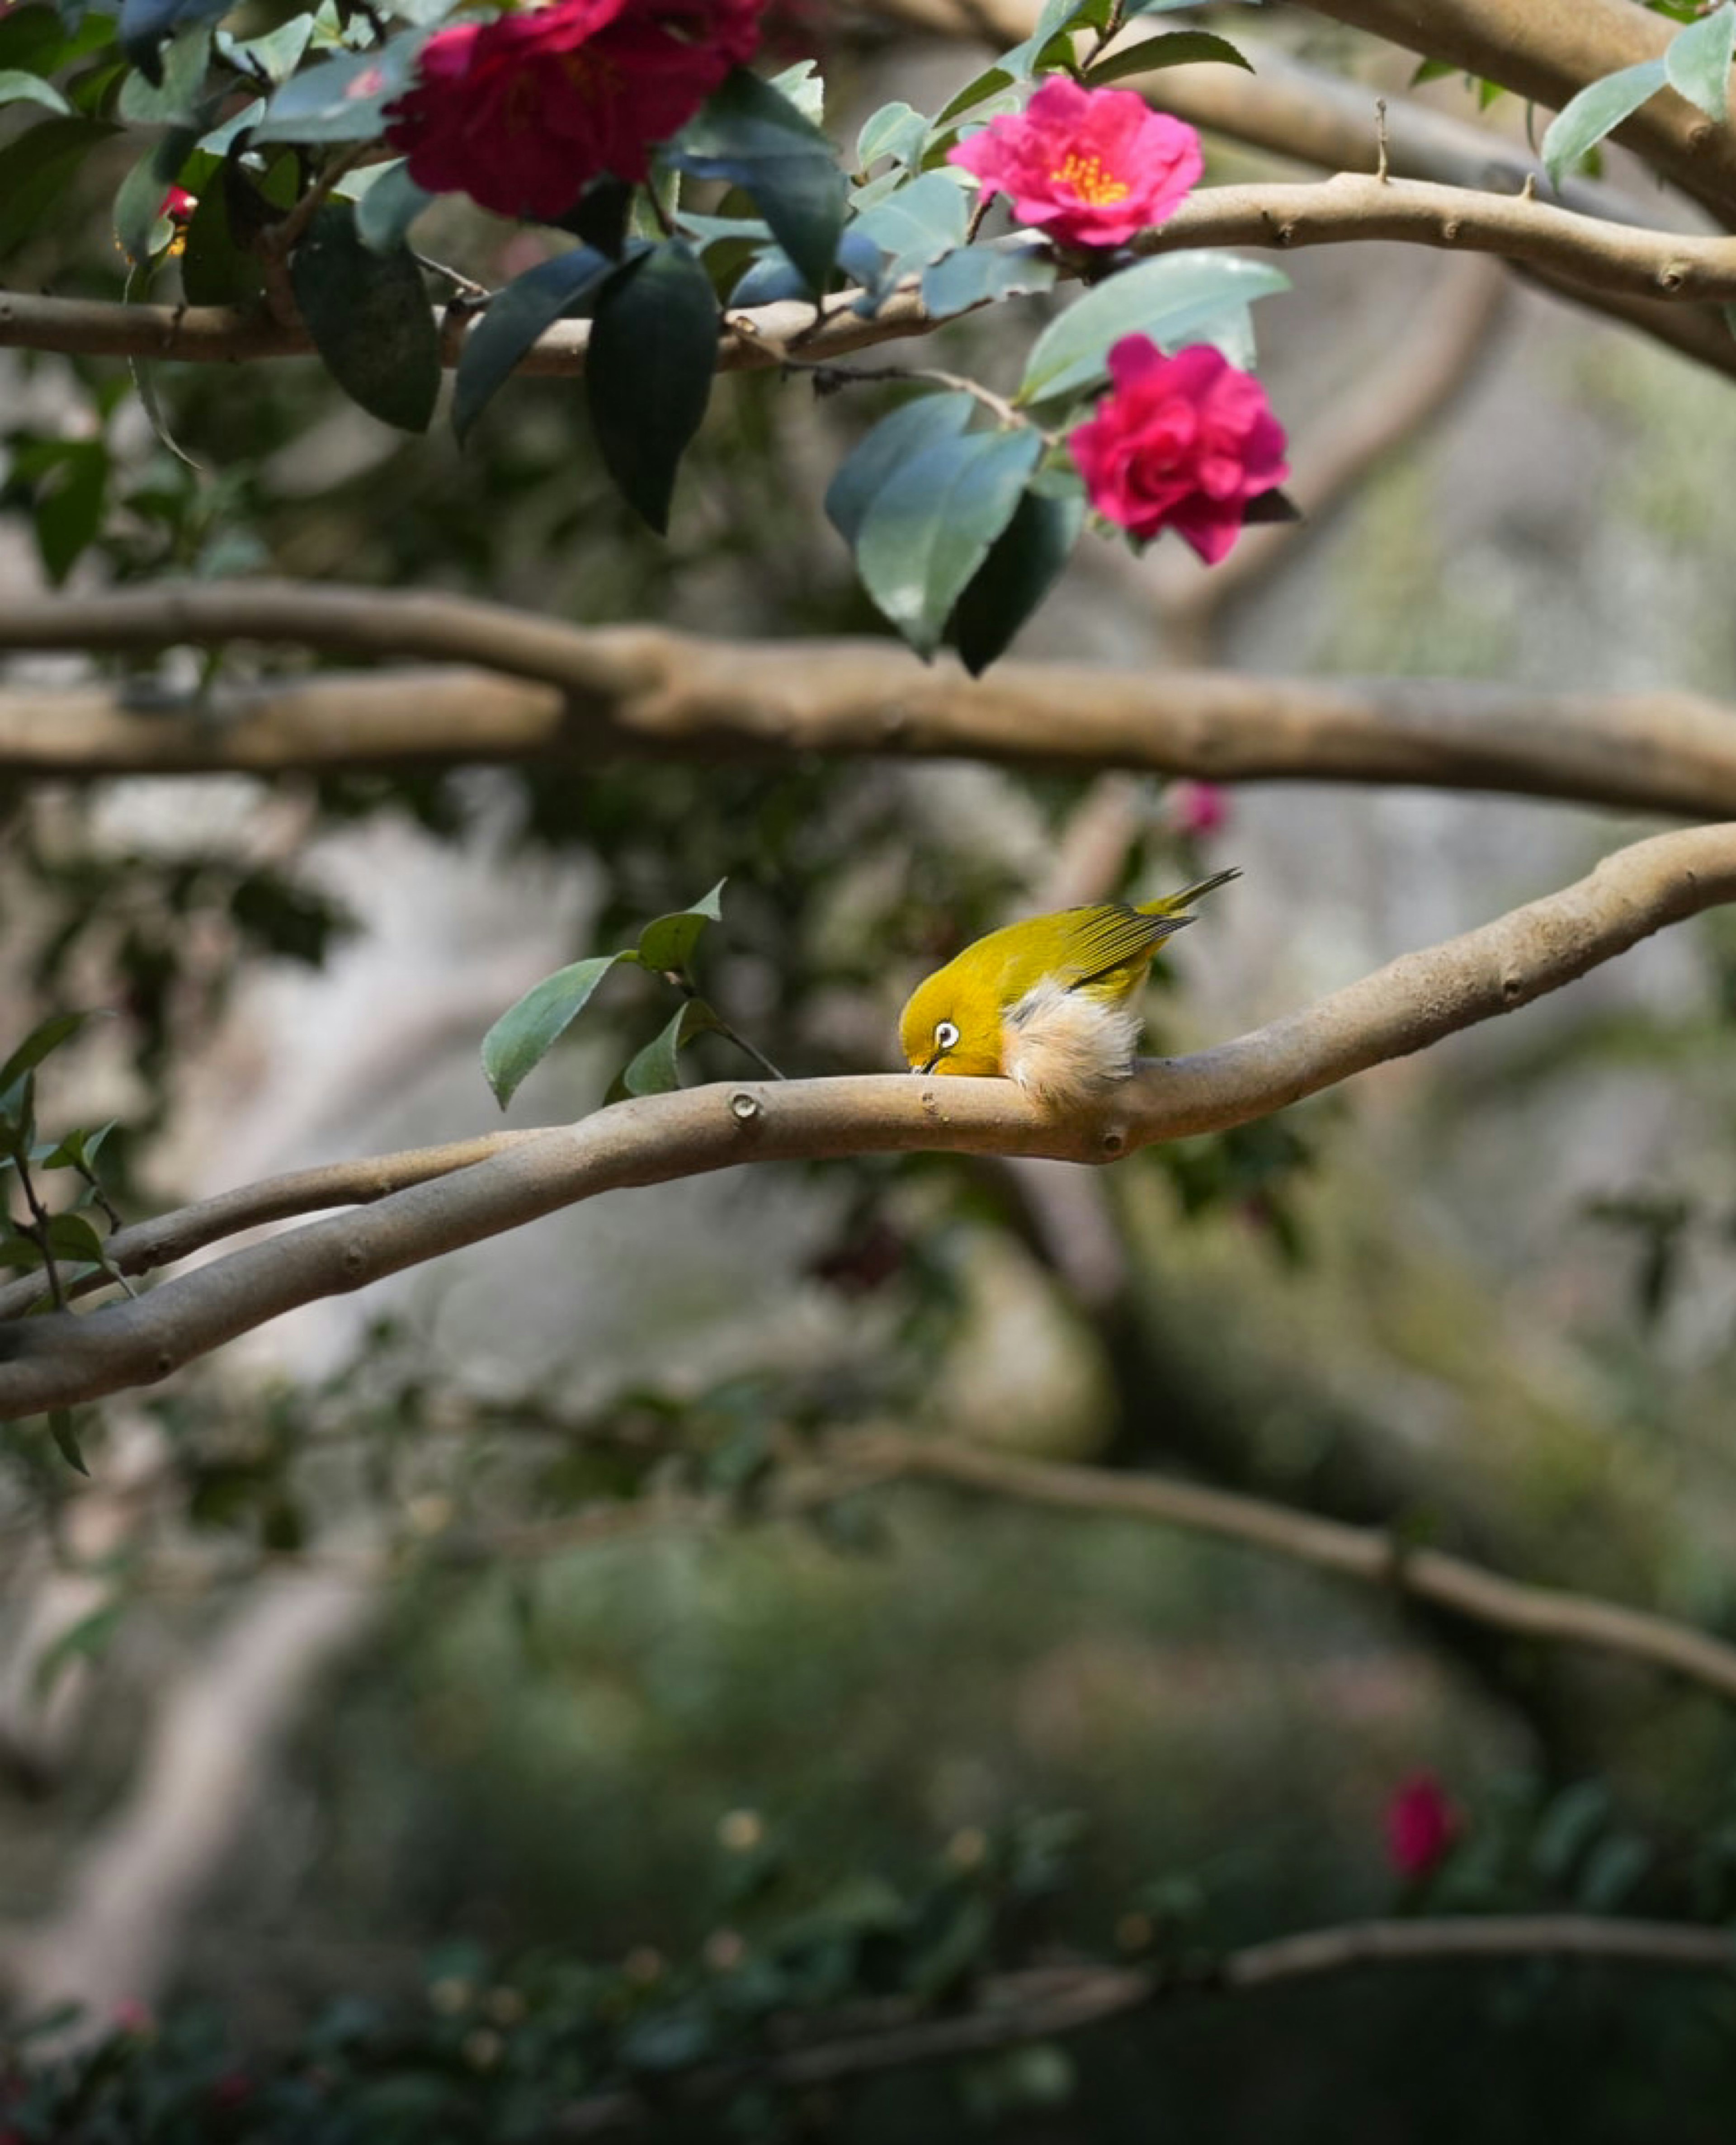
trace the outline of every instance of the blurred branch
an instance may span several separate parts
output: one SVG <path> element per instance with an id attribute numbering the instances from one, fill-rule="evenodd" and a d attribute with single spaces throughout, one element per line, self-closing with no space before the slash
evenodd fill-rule
<path id="1" fill-rule="evenodd" d="M 1234 1041 L 1181 1058 L 1146 1062 L 1096 1110 L 1065 1122 L 1050 1116 L 1008 1080 L 863 1075 L 769 1083 L 726 1082 L 622 1102 L 445 1176 L 226 1255 L 143 1296 L 84 1316 L 62 1311 L 0 1326 L 0 1420 L 23 1416 L 155 1380 L 298 1306 L 357 1288 L 610 1190 L 672 1181 L 739 1164 L 917 1151 L 1038 1155 L 1082 1162 L 1112 1161 L 1153 1142 L 1218 1131 L 1263 1115 L 1556 989 L 1664 926 L 1736 898 L 1736 824 L 1659 835 L 1606 858 L 1588 878 L 1435 948 L 1408 955 L 1314 1005 Z"/>
<path id="2" fill-rule="evenodd" d="M 0 689 L 0 772 L 87 779 L 125 773 L 282 772 L 520 760 L 584 765 L 622 755 L 771 759 L 792 751 L 954 757 L 1057 768 L 1125 768 L 1221 781 L 1274 779 L 1415 784 L 1539 795 L 1705 817 L 1736 814 L 1736 710 L 1693 694 L 1554 694 L 1473 681 L 1298 679 L 1012 662 L 972 682 L 949 661 L 925 667 L 888 640 L 731 643 L 635 625 L 584 630 L 474 599 L 240 580 L 0 602 L 0 649 L 117 652 L 260 641 L 316 651 L 486 667 L 386 677 L 318 676 L 225 689 L 183 714 L 130 713 L 129 687 Z"/>
<path id="3" fill-rule="evenodd" d="M 755 2083 L 799 2091 L 940 2061 L 957 2060 L 1067 2035 L 1163 2003 L 1214 1994 L 1241 1994 L 1282 1983 L 1379 1966 L 1465 1961 L 1513 1961 L 1548 1958 L 1719 1973 L 1736 1972 L 1736 1940 L 1726 1931 L 1704 1926 L 1587 1916 L 1540 1914 L 1430 1919 L 1378 1920 L 1309 1931 L 1246 1947 L 1215 1959 L 1200 1956 L 1172 1970 L 1088 1967 L 1043 1969 L 993 1978 L 981 1987 L 969 2011 L 910 2020 L 669 2079 L 653 2097 L 629 2088 L 600 2093 L 571 2106 L 549 2133 L 560 2140 L 594 2137 L 664 2120 L 673 2108 L 716 2101 Z"/>
<path id="4" fill-rule="evenodd" d="M 1433 1548 L 1408 1546 L 1398 1535 L 1300 1512 L 1266 1500 L 1189 1483 L 1075 1466 L 1027 1461 L 953 1440 L 918 1440 L 887 1432 L 839 1436 L 834 1447 L 841 1460 L 858 1453 L 871 1466 L 970 1490 L 1064 1509 L 1186 1528 L 1236 1541 L 1384 1588 L 1523 1636 L 1597 1648 L 1649 1662 L 1736 1700 L 1736 1646 L 1661 1615 L 1506 1578 Z"/>
<path id="5" fill-rule="evenodd" d="M 1588 83 L 1626 67 L 1659 57 L 1677 25 L 1626 0 L 1301 0 L 1301 5 L 1427 57 L 1441 59 L 1554 111 Z M 1698 199 L 1736 210 L 1736 137 L 1671 91 L 1649 99 L 1614 135 Z M 1010 46 L 1031 32 L 1038 11 L 1036 0 L 876 0 L 878 13 L 908 26 Z"/>

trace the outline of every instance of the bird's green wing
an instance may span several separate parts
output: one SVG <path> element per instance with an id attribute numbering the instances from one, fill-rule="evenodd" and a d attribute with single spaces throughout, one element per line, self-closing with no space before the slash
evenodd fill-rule
<path id="1" fill-rule="evenodd" d="M 1157 943 L 1191 919 L 1183 917 L 1151 915 L 1120 903 L 1104 903 L 1082 907 L 1067 912 L 1066 948 L 1053 973 L 1067 988 L 1076 988 L 1117 970 L 1147 962 Z"/>

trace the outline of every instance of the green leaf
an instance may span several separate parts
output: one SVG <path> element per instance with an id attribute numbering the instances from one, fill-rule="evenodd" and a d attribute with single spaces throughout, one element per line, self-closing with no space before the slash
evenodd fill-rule
<path id="1" fill-rule="evenodd" d="M 709 402 L 717 363 L 719 309 L 709 276 L 689 247 L 670 241 L 614 270 L 599 293 L 584 377 L 588 403 L 604 462 L 624 498 L 654 530 L 665 534 L 680 457 L 700 426 Z"/>
<path id="2" fill-rule="evenodd" d="M 231 216 L 233 189 L 226 170 L 221 179 L 206 186 L 185 229 L 185 246 L 180 263 L 183 297 L 191 305 L 238 304 L 257 296 L 263 287 L 260 258 L 252 246 L 236 239 Z"/>
<path id="3" fill-rule="evenodd" d="M 1040 605 L 1064 567 L 1084 524 L 1085 505 L 1082 495 L 1047 495 L 1027 490 L 1011 519 L 958 600 L 947 634 L 968 673 L 976 677 L 1003 653 L 1022 626 Z"/>
<path id="4" fill-rule="evenodd" d="M 516 277 L 492 296 L 484 314 L 469 330 L 460 350 L 455 387 L 452 421 L 460 440 L 465 440 L 485 407 L 541 334 L 614 269 L 616 264 L 589 246 L 581 246 L 540 263 Z"/>
<path id="5" fill-rule="evenodd" d="M 997 65 L 1015 79 L 1027 79 L 1036 70 L 1049 44 L 1078 20 L 1085 12 L 1084 0 L 1046 0 L 1030 36 L 1001 57 Z"/>
<path id="6" fill-rule="evenodd" d="M 969 221 L 969 204 L 964 190 L 947 173 L 934 172 L 920 175 L 857 217 L 851 226 L 853 234 L 868 237 L 886 257 L 876 287 L 883 292 L 964 243 Z"/>
<path id="7" fill-rule="evenodd" d="M 1289 279 L 1275 267 L 1220 251 L 1198 251 L 1159 256 L 1121 271 L 1093 287 L 1050 324 L 1031 353 L 1017 400 L 1029 404 L 1077 392 L 1106 376 L 1109 350 L 1126 335 L 1145 333 L 1166 351 L 1208 339 L 1214 322 L 1241 311 L 1251 300 L 1289 288 Z"/>
<path id="8" fill-rule="evenodd" d="M 1126 49 L 1109 54 L 1087 68 L 1084 80 L 1095 87 L 1144 72 L 1200 62 L 1215 62 L 1235 66 L 1251 73 L 1256 70 L 1245 55 L 1228 40 L 1206 31 L 1187 30 L 1160 34 Z"/>
<path id="9" fill-rule="evenodd" d="M 34 102 L 58 114 L 71 114 L 72 107 L 54 85 L 31 73 L 12 68 L 0 68 L 0 107 L 22 102 Z"/>
<path id="10" fill-rule="evenodd" d="M 436 198 L 410 178 L 406 161 L 381 167 L 356 203 L 356 232 L 363 245 L 372 251 L 390 252 L 402 241 L 411 226 Z"/>
<path id="11" fill-rule="evenodd" d="M 209 70 L 213 33 L 210 23 L 200 23 L 177 35 L 160 59 L 161 78 L 153 82 L 141 70 L 124 77 L 115 107 L 120 117 L 130 123 L 147 125 L 185 122 L 193 117 Z"/>
<path id="12" fill-rule="evenodd" d="M 254 130 L 254 141 L 307 143 L 372 141 L 385 131 L 384 109 L 409 89 L 426 31 L 404 32 L 369 52 L 325 61 L 290 78 L 271 96 L 265 116 Z"/>
<path id="13" fill-rule="evenodd" d="M 289 264 L 294 296 L 312 340 L 334 378 L 354 401 L 384 422 L 415 433 L 426 430 L 438 398 L 441 369 L 438 332 L 420 271 L 406 246 L 376 252 L 361 243 L 351 205 L 330 202 L 320 210 Z"/>
<path id="14" fill-rule="evenodd" d="M 874 495 L 863 519 L 856 542 L 857 565 L 864 585 L 879 608 L 919 654 L 932 656 L 955 605 L 1016 510 L 1023 487 L 1042 451 L 1042 440 L 1033 430 L 977 432 L 941 440 L 898 469 Z"/>
<path id="15" fill-rule="evenodd" d="M 52 1016 L 37 1024 L 0 1067 L 0 1097 L 6 1096 L 21 1078 L 73 1036 L 92 1018 L 106 1017 L 87 1010 Z"/>
<path id="16" fill-rule="evenodd" d="M 997 241 L 959 248 L 923 270 L 920 288 L 923 308 L 936 321 L 948 318 L 994 300 L 1045 291 L 1053 286 L 1058 271 L 1054 262 L 1041 250 L 1021 242 Z"/>
<path id="17" fill-rule="evenodd" d="M 106 440 L 100 439 L 53 442 L 52 470 L 34 498 L 32 520 L 34 535 L 44 568 L 55 585 L 61 585 L 100 529 L 107 501 L 111 460 Z"/>
<path id="18" fill-rule="evenodd" d="M 719 1031 L 721 1025 L 714 1012 L 702 999 L 688 999 L 655 1039 L 630 1061 L 616 1085 L 626 1096 L 643 1096 L 674 1091 L 679 1087 L 679 1055 L 680 1049 L 699 1034 Z"/>
<path id="19" fill-rule="evenodd" d="M 564 968 L 535 987 L 503 1014 L 489 1030 L 481 1046 L 482 1065 L 490 1087 L 504 1109 L 520 1085 L 585 1006 L 609 971 L 627 955 L 617 953 L 592 958 Z"/>
<path id="20" fill-rule="evenodd" d="M 657 918 L 641 933 L 635 956 L 640 964 L 654 973 L 685 973 L 695 947 L 709 923 L 721 921 L 720 896 L 728 880 L 722 880 L 689 908 Z"/>
<path id="21" fill-rule="evenodd" d="M 72 1131 L 41 1158 L 40 1167 L 50 1169 L 72 1167 L 82 1172 L 92 1170 L 101 1147 L 115 1129 L 117 1121 L 111 1120 L 94 1130 L 81 1128 Z"/>
<path id="22" fill-rule="evenodd" d="M 878 493 L 897 471 L 933 445 L 964 431 L 975 406 L 971 396 L 957 391 L 915 396 L 879 422 L 863 439 L 833 476 L 824 499 L 824 510 L 840 535 L 854 550 L 863 519 Z"/>
<path id="23" fill-rule="evenodd" d="M 816 293 L 823 289 L 833 271 L 845 210 L 846 185 L 830 141 L 786 98 L 745 69 L 738 68 L 727 78 L 669 152 L 672 163 L 695 177 L 726 181 L 745 190 L 764 216 L 773 235 Z"/>
<path id="24" fill-rule="evenodd" d="M 104 1266 L 107 1257 L 102 1236 L 86 1215 L 73 1211 L 52 1215 L 47 1223 L 47 1248 L 54 1258 L 84 1265 Z"/>
<path id="25" fill-rule="evenodd" d="M 1729 92 L 1733 54 L 1736 54 L 1736 5 L 1726 4 L 1712 14 L 1682 29 L 1672 39 L 1664 55 L 1668 83 L 1717 122 L 1724 123 L 1729 117 Z"/>
<path id="26" fill-rule="evenodd" d="M 951 122 L 1014 85 L 1014 77 L 1003 63 L 997 63 L 972 79 L 943 107 L 933 126 L 937 134 Z"/>
<path id="27" fill-rule="evenodd" d="M 81 163 L 91 149 L 117 131 L 107 122 L 81 116 L 46 118 L 0 147 L 0 256 L 11 251 L 41 230 L 45 217 L 63 198 Z"/>
<path id="28" fill-rule="evenodd" d="M 807 58 L 798 61 L 769 79 L 767 86 L 785 98 L 816 128 L 823 127 L 824 111 L 824 86 L 814 59 Z"/>
<path id="29" fill-rule="evenodd" d="M 918 161 L 929 125 L 924 115 L 904 101 L 896 100 L 880 107 L 864 122 L 858 135 L 855 154 L 856 169 L 860 174 L 883 157 L 891 157 L 896 164 L 908 166 Z"/>
<path id="30" fill-rule="evenodd" d="M 72 1413 L 69 1408 L 60 1408 L 51 1411 L 47 1418 L 50 1435 L 62 1459 L 78 1473 L 88 1477 L 89 1470 L 84 1460 L 77 1438 Z M 51 1658 L 57 1650 L 52 1647 L 38 1665 L 38 1675 L 49 1668 Z"/>
<path id="31" fill-rule="evenodd" d="M 174 32 L 213 21 L 229 12 L 236 0 L 125 0 L 119 14 L 117 33 L 123 52 L 150 84 L 161 85 L 165 78 L 160 47 Z"/>
<path id="32" fill-rule="evenodd" d="M 1559 112 L 1544 135 L 1540 152 L 1546 170 L 1558 190 L 1567 171 L 1667 83 L 1666 62 L 1658 58 L 1629 67 L 1587 86 Z"/>
<path id="33" fill-rule="evenodd" d="M 116 239 L 126 260 L 134 266 L 141 266 L 167 242 L 171 228 L 162 213 L 162 202 L 196 142 L 192 129 L 180 127 L 172 130 L 152 146 L 124 177 L 113 200 L 113 221 Z"/>

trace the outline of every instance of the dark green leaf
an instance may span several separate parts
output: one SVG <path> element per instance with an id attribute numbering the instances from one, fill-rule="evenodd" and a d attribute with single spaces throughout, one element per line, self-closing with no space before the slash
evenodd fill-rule
<path id="1" fill-rule="evenodd" d="M 1288 278 L 1273 266 L 1208 249 L 1160 256 L 1115 274 L 1096 286 L 1051 323 L 1031 352 L 1017 400 L 1033 403 L 1077 393 L 1107 375 L 1108 352 L 1127 334 L 1146 334 L 1166 351 L 1206 339 L 1214 323 L 1243 311 L 1251 300 L 1288 288 Z"/>
<path id="2" fill-rule="evenodd" d="M 674 1091 L 679 1087 L 679 1053 L 682 1047 L 699 1034 L 718 1031 L 719 1023 L 715 1014 L 702 1000 L 689 999 L 683 1005 L 655 1039 L 633 1058 L 622 1073 L 618 1086 L 628 1095 L 636 1097 Z"/>
<path id="3" fill-rule="evenodd" d="M 764 216 L 773 235 L 816 292 L 823 289 L 832 273 L 844 216 L 846 187 L 832 144 L 791 102 L 745 69 L 736 69 L 713 96 L 669 152 L 674 166 L 697 177 L 728 181 L 746 191 Z"/>
<path id="4" fill-rule="evenodd" d="M 110 467 L 109 452 L 104 440 L 57 442 L 56 467 L 36 495 L 33 515 L 34 535 L 45 570 L 57 585 L 61 584 L 98 532 L 105 508 Z"/>
<path id="5" fill-rule="evenodd" d="M 942 110 L 935 122 L 936 131 L 945 127 L 948 122 L 1013 86 L 1015 78 L 1004 64 L 997 63 L 970 81 Z"/>
<path id="6" fill-rule="evenodd" d="M 124 0 L 119 14 L 118 37 L 124 53 L 151 84 L 162 84 L 164 73 L 160 47 L 173 32 L 197 24 L 213 22 L 228 12 L 236 0 Z"/>
<path id="7" fill-rule="evenodd" d="M 116 1127 L 117 1120 L 111 1120 L 95 1130 L 77 1129 L 68 1132 L 42 1159 L 40 1166 L 45 1168 L 72 1167 L 84 1172 L 93 1167 L 101 1147 Z"/>
<path id="8" fill-rule="evenodd" d="M 1736 50 L 1736 5 L 1726 4 L 1712 14 L 1682 29 L 1673 37 L 1664 55 L 1669 84 L 1719 123 L 1729 120 L 1729 87 L 1734 53 Z"/>
<path id="9" fill-rule="evenodd" d="M 34 1027 L 0 1067 L 0 1096 L 3 1096 L 27 1072 L 41 1063 L 48 1055 L 77 1033 L 88 1020 L 102 1016 L 86 1010 L 50 1017 Z"/>
<path id="10" fill-rule="evenodd" d="M 1087 69 L 1085 80 L 1094 87 L 1131 76 L 1157 69 L 1201 62 L 1227 63 L 1254 73 L 1252 63 L 1230 41 L 1204 30 L 1185 30 L 1161 34 L 1105 57 Z"/>
<path id="11" fill-rule="evenodd" d="M 634 188 L 624 182 L 605 176 L 588 185 L 569 214 L 555 220 L 559 227 L 569 230 L 588 246 L 614 261 L 619 261 L 625 250 L 634 199 Z"/>
<path id="12" fill-rule="evenodd" d="M 1302 510 L 1283 490 L 1276 488 L 1256 496 L 1246 503 L 1243 515 L 1244 525 L 1296 525 L 1305 519 Z"/>
<path id="13" fill-rule="evenodd" d="M 183 296 L 192 305 L 240 304 L 258 296 L 263 286 L 260 259 L 253 246 L 237 239 L 232 220 L 236 187 L 226 183 L 227 167 L 223 178 L 206 187 L 186 227 L 184 249 L 180 263 Z"/>
<path id="14" fill-rule="evenodd" d="M 72 1413 L 69 1408 L 60 1408 L 49 1412 L 47 1421 L 50 1435 L 62 1459 L 77 1472 L 87 1477 L 89 1473 L 77 1438 Z M 38 1665 L 38 1675 L 50 1668 L 51 1659 L 58 1648 L 49 1648 Z M 59 1643 L 64 1645 L 69 1632 Z M 74 1625 L 74 1633 L 81 1627 Z"/>
<path id="15" fill-rule="evenodd" d="M 406 246 L 377 253 L 361 244 L 350 205 L 332 203 L 322 207 L 291 261 L 291 276 L 296 302 L 314 342 L 337 383 L 362 407 L 385 422 L 413 432 L 425 430 L 435 406 L 441 371 L 438 332 L 420 271 Z"/>
<path id="16" fill-rule="evenodd" d="M 636 952 L 639 963 L 652 973 L 685 973 L 695 948 L 709 923 L 721 920 L 720 896 L 727 880 L 722 880 L 689 909 L 659 917 L 646 926 L 641 933 Z"/>
<path id="17" fill-rule="evenodd" d="M 62 200 L 80 164 L 92 148 L 111 137 L 117 130 L 107 122 L 81 116 L 47 118 L 0 147 L 0 256 L 9 251 L 41 229 L 43 218 Z"/>
<path id="18" fill-rule="evenodd" d="M 874 495 L 863 519 L 856 543 L 857 566 L 870 596 L 913 647 L 925 656 L 933 654 L 957 601 L 1012 517 L 1042 445 L 1034 430 L 971 433 L 937 443 L 898 469 Z"/>
<path id="19" fill-rule="evenodd" d="M 105 1263 L 106 1257 L 102 1237 L 87 1217 L 82 1213 L 70 1212 L 51 1215 L 47 1225 L 49 1252 L 57 1260 L 100 1267 Z"/>
<path id="20" fill-rule="evenodd" d="M 545 979 L 502 1015 L 485 1036 L 481 1051 L 483 1068 L 491 1088 L 504 1109 L 523 1080 L 586 1005 L 605 975 L 624 956 L 614 953 L 573 963 Z"/>
<path id="21" fill-rule="evenodd" d="M 857 543 L 862 520 L 876 495 L 898 470 L 935 443 L 963 432 L 975 406 L 970 396 L 957 391 L 915 396 L 879 422 L 862 440 L 834 475 L 825 497 L 824 510 L 836 529 L 853 550 Z"/>
<path id="22" fill-rule="evenodd" d="M 704 420 L 717 363 L 719 307 L 708 276 L 694 253 L 680 241 L 671 241 L 615 269 L 599 292 L 584 376 L 588 403 L 604 462 L 624 496 L 654 530 L 666 532 L 679 460 Z"/>
<path id="23" fill-rule="evenodd" d="M 455 388 L 452 421 L 460 440 L 465 438 L 484 408 L 539 336 L 613 269 L 614 264 L 594 249 L 584 246 L 527 270 L 494 295 L 480 318 L 469 330 L 460 351 Z"/>
<path id="24" fill-rule="evenodd" d="M 947 635 L 971 675 L 978 675 L 1003 653 L 1018 630 L 1043 600 L 1065 565 L 1085 520 L 1084 500 L 1077 493 L 1066 496 L 1045 495 L 1027 490 L 1010 520 L 958 601 Z"/>
<path id="25" fill-rule="evenodd" d="M 1544 136 L 1540 153 L 1551 180 L 1559 187 L 1568 170 L 1667 83 L 1667 68 L 1664 59 L 1640 62 L 1596 81 L 1578 93 L 1556 116 Z"/>

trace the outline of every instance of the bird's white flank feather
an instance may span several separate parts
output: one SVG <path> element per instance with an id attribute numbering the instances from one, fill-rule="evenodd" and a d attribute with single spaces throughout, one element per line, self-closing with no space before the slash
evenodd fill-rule
<path id="1" fill-rule="evenodd" d="M 1096 1100 L 1130 1072 L 1141 1023 L 1137 1012 L 1046 979 L 1025 994 L 1007 1014 L 1002 1040 L 1002 1071 L 1050 1107 L 1079 1107 Z"/>

